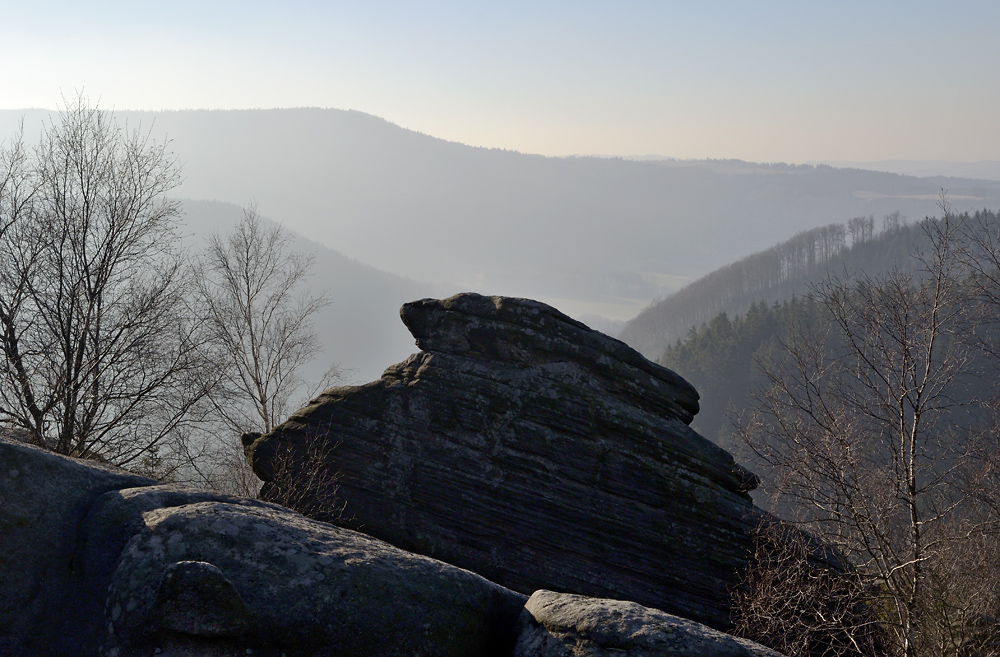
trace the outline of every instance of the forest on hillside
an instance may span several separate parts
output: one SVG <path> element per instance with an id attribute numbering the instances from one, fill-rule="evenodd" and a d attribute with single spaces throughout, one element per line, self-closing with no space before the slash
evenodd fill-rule
<path id="1" fill-rule="evenodd" d="M 826 278 L 848 279 L 859 274 L 876 277 L 893 270 L 918 274 L 926 266 L 920 256 L 929 246 L 928 228 L 940 220 L 931 218 L 909 224 L 897 214 L 885 216 L 879 230 L 873 217 L 860 217 L 843 224 L 835 224 L 799 234 L 790 240 L 717 271 L 689 286 L 667 301 L 676 312 L 673 325 L 687 324 L 686 332 L 659 352 L 657 361 L 681 374 L 699 390 L 702 409 L 692 425 L 701 433 L 739 456 L 746 448 L 733 440 L 731 415 L 751 405 L 751 391 L 762 382 L 757 362 L 775 357 L 791 329 L 805 324 L 822 331 L 828 320 L 812 293 Z M 967 215 L 971 223 L 995 226 L 1000 222 L 997 213 L 985 210 Z"/>
<path id="2" fill-rule="evenodd" d="M 733 317 L 746 313 L 754 304 L 779 302 L 809 293 L 809 287 L 829 273 L 846 271 L 883 272 L 894 266 L 908 267 L 912 265 L 911 253 L 925 245 L 926 239 L 920 223 L 910 223 L 897 210 L 878 219 L 873 215 L 855 217 L 844 223 L 831 224 L 800 232 L 788 240 L 714 271 L 659 302 L 650 305 L 626 325 L 619 336 L 650 359 L 659 359 L 667 347 L 687 336 L 692 329 L 707 323 L 721 313 Z"/>
<path id="3" fill-rule="evenodd" d="M 761 478 L 754 501 L 793 524 L 794 530 L 763 522 L 758 529 L 757 551 L 742 588 L 735 592 L 735 630 L 789 655 L 876 655 L 925 656 L 995 655 L 1000 636 L 1000 467 L 1000 375 L 1000 215 L 990 211 L 954 214 L 942 198 L 942 216 L 913 225 L 909 251 L 882 271 L 833 269 L 808 286 L 808 293 L 769 303 L 758 302 L 734 318 L 722 312 L 667 349 L 662 360 L 697 387 L 704 405 L 694 427 L 729 449 Z M 852 252 L 875 248 L 866 261 L 878 265 L 907 231 L 890 225 L 878 235 L 859 220 Z M 817 562 L 816 545 L 828 546 L 849 565 L 832 568 Z M 790 249 L 790 262 L 804 261 Z M 840 245 L 838 233 L 829 242 Z"/>
<path id="4" fill-rule="evenodd" d="M 739 457 L 745 456 L 745 448 L 733 439 L 730 415 L 739 409 L 749 407 L 751 402 L 750 391 L 762 382 L 755 365 L 756 360 L 776 354 L 788 327 L 796 323 L 819 322 L 821 316 L 813 298 L 807 295 L 771 304 L 761 302 L 752 304 L 746 312 L 731 318 L 725 311 L 688 333 L 687 338 L 669 346 L 661 358 L 661 364 L 679 373 L 699 390 L 701 408 L 692 425 L 697 431 Z"/>
<path id="5" fill-rule="evenodd" d="M 829 318 L 812 293 L 827 280 L 850 280 L 858 275 L 878 277 L 892 270 L 920 276 L 926 265 L 921 255 L 929 245 L 928 228 L 941 220 L 930 218 L 909 225 L 896 216 L 888 216 L 878 232 L 871 217 L 800 233 L 789 241 L 717 271 L 685 289 L 682 299 L 690 313 L 684 317 L 705 317 L 712 307 L 738 308 L 734 311 L 722 310 L 690 326 L 683 338 L 677 338 L 659 354 L 658 362 L 675 371 L 692 383 L 701 395 L 701 411 L 692 424 L 697 431 L 737 455 L 746 457 L 746 448 L 733 436 L 733 417 L 753 404 L 752 391 L 764 383 L 759 364 L 778 357 L 790 332 L 806 325 L 816 332 L 829 329 Z M 987 209 L 964 216 L 973 225 L 1000 227 L 1000 215 Z M 714 290 L 725 299 L 703 298 L 693 292 Z"/>

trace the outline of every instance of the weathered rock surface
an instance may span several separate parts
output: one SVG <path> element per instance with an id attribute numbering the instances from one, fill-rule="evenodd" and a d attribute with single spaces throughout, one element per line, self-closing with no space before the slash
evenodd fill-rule
<path id="1" fill-rule="evenodd" d="M 547 305 L 529 300 L 465 294 L 442 300 L 424 300 L 404 305 L 400 314 L 423 351 L 386 370 L 381 380 L 362 386 L 329 389 L 270 434 L 257 438 L 247 449 L 254 470 L 266 483 L 274 477 L 277 454 L 306 455 L 306 444 L 317 436 L 331 445 L 347 519 L 364 532 L 403 548 L 469 569 L 507 587 L 527 594 L 542 588 L 634 601 L 721 628 L 729 626 L 728 592 L 750 551 L 753 507 L 747 492 L 756 481 L 725 452 L 687 427 L 698 408 L 696 391 L 678 375 L 648 361 L 623 343 L 592 330 Z"/>
<path id="2" fill-rule="evenodd" d="M 0 439 L 0 652 L 4 657 L 174 655 L 222 656 L 447 655 L 452 656 L 509 655 L 515 638 L 514 629 L 525 598 L 472 573 L 422 556 L 409 554 L 371 537 L 309 519 L 276 505 L 152 482 L 108 467 L 59 456 L 22 444 Z"/>
<path id="3" fill-rule="evenodd" d="M 534 593 L 528 601 L 522 614 L 520 631 L 513 657 L 640 657 L 697 656 L 704 657 L 782 657 L 779 653 L 758 644 L 722 633 L 697 623 L 631 602 L 591 598 L 542 590 Z"/>
<path id="4" fill-rule="evenodd" d="M 163 657 L 309 657 L 421 655 L 506 657 L 515 653 L 540 657 L 613 654 L 660 655 L 649 647 L 683 648 L 690 657 L 736 653 L 718 652 L 736 642 L 757 657 L 776 657 L 696 624 L 634 604 L 538 591 L 525 608 L 525 597 L 459 568 L 423 556 L 407 553 L 369 536 L 307 518 L 271 503 L 166 485 L 93 462 L 67 458 L 0 437 L 0 654 L 4 657 L 132 657 L 156 655 Z"/>
<path id="5" fill-rule="evenodd" d="M 197 639 L 233 651 L 254 650 L 254 654 L 392 656 L 431 655 L 508 656 L 515 638 L 514 625 L 526 598 L 458 568 L 402 551 L 372 537 L 308 519 L 280 507 L 266 505 L 250 506 L 216 502 L 203 502 L 153 510 L 143 514 L 145 528 L 126 545 L 110 584 L 106 607 L 107 633 L 103 640 L 101 655 L 149 655 L 157 648 L 175 650 Z"/>

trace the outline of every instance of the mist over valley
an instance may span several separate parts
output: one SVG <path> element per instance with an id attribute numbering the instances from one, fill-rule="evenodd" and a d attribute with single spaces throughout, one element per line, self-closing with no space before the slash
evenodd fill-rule
<path id="1" fill-rule="evenodd" d="M 544 156 L 467 146 L 408 130 L 366 113 L 330 109 L 116 112 L 117 119 L 149 131 L 153 140 L 169 139 L 185 179 L 176 196 L 242 205 L 254 200 L 260 213 L 319 245 L 383 272 L 415 281 L 418 288 L 443 292 L 464 290 L 536 298 L 612 331 L 649 304 L 718 268 L 787 239 L 800 231 L 865 215 L 880 217 L 897 210 L 913 221 L 934 214 L 941 189 L 947 189 L 955 211 L 996 207 L 1000 200 L 1000 181 L 939 176 L 918 177 L 860 169 L 812 165 L 764 164 L 730 160 L 690 160 Z M 317 267 L 316 284 L 329 287 L 339 315 L 362 316 L 379 295 L 371 295 L 363 308 L 340 280 L 326 280 Z M 0 135 L 13 135 L 22 116 L 28 141 L 36 134 L 49 112 L 5 110 L 0 111 Z M 193 230 L 207 223 L 200 209 L 189 211 Z M 354 291 L 367 290 L 363 275 L 353 274 Z M 991 172 L 987 163 L 974 171 Z"/>

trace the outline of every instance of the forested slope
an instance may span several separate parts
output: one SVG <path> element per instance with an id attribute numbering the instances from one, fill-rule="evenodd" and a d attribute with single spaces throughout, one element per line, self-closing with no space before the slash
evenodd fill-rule
<path id="1" fill-rule="evenodd" d="M 743 445 L 732 440 L 730 414 L 750 406 L 751 390 L 761 381 L 755 366 L 755 359 L 774 355 L 780 352 L 780 341 L 787 327 L 795 323 L 822 321 L 822 313 L 810 296 L 798 297 L 772 304 L 754 302 L 744 314 L 731 318 L 724 311 L 689 334 L 687 338 L 670 346 L 660 360 L 664 365 L 685 377 L 699 391 L 701 409 L 692 424 L 693 428 L 737 456 L 739 462 L 743 456 Z"/>
<path id="2" fill-rule="evenodd" d="M 832 272 L 847 271 L 883 272 L 895 264 L 907 267 L 915 265 L 910 255 L 924 238 L 920 224 L 909 224 L 897 211 L 878 220 L 874 216 L 856 217 L 843 224 L 832 224 L 798 233 L 793 238 L 714 271 L 658 302 L 653 303 L 628 322 L 619 337 L 652 360 L 660 359 L 667 347 L 688 335 L 689 331 L 711 320 L 720 313 L 726 313 L 731 317 L 746 313 L 755 302 L 770 304 L 808 293 L 810 285 Z"/>
<path id="3" fill-rule="evenodd" d="M 868 237 L 859 235 L 852 247 L 841 242 L 838 252 L 819 263 L 801 265 L 799 276 L 787 276 L 770 286 L 759 283 L 770 266 L 781 263 L 789 270 L 803 244 L 813 244 L 810 234 L 804 233 L 789 241 L 717 272 L 688 287 L 693 288 L 704 282 L 702 294 L 726 295 L 722 301 L 712 298 L 699 299 L 693 292 L 674 307 L 689 312 L 688 318 L 699 312 L 709 314 L 711 308 L 720 308 L 713 316 L 693 326 L 689 323 L 685 337 L 676 339 L 659 354 L 658 362 L 682 375 L 699 390 L 701 409 L 691 426 L 741 459 L 744 447 L 732 439 L 731 416 L 751 406 L 751 391 L 761 382 L 755 360 L 781 356 L 780 341 L 786 337 L 789 327 L 809 324 L 820 332 L 830 317 L 810 295 L 810 288 L 829 274 L 844 279 L 849 272 L 878 276 L 895 265 L 906 271 L 921 272 L 926 266 L 915 254 L 928 249 L 927 229 L 938 219 L 926 219 L 911 225 L 889 223 L 887 228 Z M 996 231 L 1000 221 L 1000 214 L 983 210 L 972 215 L 968 225 Z M 845 237 L 850 237 L 850 226 L 844 226 Z M 816 236 L 816 243 L 821 243 L 822 236 Z M 741 283 L 745 292 L 738 294 Z M 834 233 L 835 226 L 825 229 Z"/>

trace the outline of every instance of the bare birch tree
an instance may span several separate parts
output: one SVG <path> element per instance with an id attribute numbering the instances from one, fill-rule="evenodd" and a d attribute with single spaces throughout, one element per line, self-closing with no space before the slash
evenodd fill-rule
<path id="1" fill-rule="evenodd" d="M 316 312 L 329 303 L 325 296 L 314 296 L 305 288 L 313 257 L 292 251 L 288 233 L 278 225 L 265 222 L 251 204 L 244 211 L 242 220 L 228 235 L 212 235 L 198 262 L 197 285 L 215 354 L 212 359 L 225 365 L 220 368 L 221 383 L 214 388 L 210 397 L 216 413 L 233 439 L 225 441 L 220 458 L 223 472 L 214 476 L 216 484 L 245 495 L 255 495 L 260 483 L 249 469 L 238 438 L 245 433 L 267 433 L 305 401 L 306 396 L 329 384 L 340 375 L 336 365 L 331 366 L 321 380 L 310 386 L 302 377 L 302 368 L 321 352 L 311 321 Z"/>
<path id="2" fill-rule="evenodd" d="M 997 489 L 983 491 L 981 485 L 996 485 L 996 464 L 989 462 L 991 433 L 979 431 L 985 399 L 977 397 L 975 374 L 981 360 L 967 338 L 978 323 L 960 257 L 958 221 L 946 211 L 943 219 L 925 223 L 932 247 L 923 255 L 924 271 L 912 273 L 897 269 L 877 278 L 862 275 L 830 278 L 815 290 L 830 324 L 796 329 L 784 342 L 784 356 L 763 365 L 767 383 L 756 399 L 756 407 L 740 421 L 739 432 L 754 453 L 775 497 L 776 507 L 825 543 L 839 550 L 862 579 L 863 604 L 877 616 L 888 639 L 888 654 L 906 656 L 967 654 L 975 635 L 984 649 L 983 634 L 968 630 L 999 611 L 995 594 L 1000 563 L 983 564 L 977 541 L 996 540 L 998 513 L 982 500 L 996 498 Z"/>
<path id="3" fill-rule="evenodd" d="M 330 303 L 325 296 L 313 296 L 304 288 L 313 261 L 311 256 L 294 252 L 290 247 L 290 236 L 277 224 L 267 225 L 252 205 L 244 209 L 243 220 L 227 236 L 211 235 L 198 267 L 198 288 L 207 313 L 211 337 L 229 367 L 222 373 L 223 381 L 213 398 L 219 414 L 234 432 L 268 432 L 292 410 L 291 405 L 302 403 L 302 395 L 313 391 L 301 377 L 301 369 L 321 351 L 311 323 L 316 312 Z M 338 370 L 333 365 L 320 383 L 336 377 Z"/>

